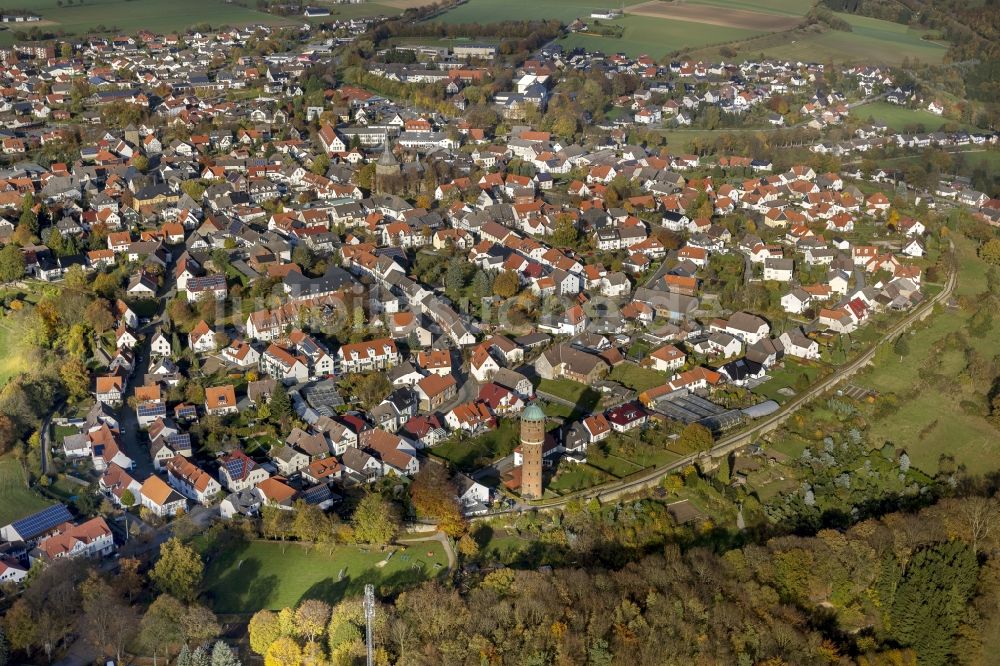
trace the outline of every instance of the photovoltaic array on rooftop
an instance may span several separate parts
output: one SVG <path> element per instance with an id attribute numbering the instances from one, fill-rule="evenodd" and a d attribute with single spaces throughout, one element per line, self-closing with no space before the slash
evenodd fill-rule
<path id="1" fill-rule="evenodd" d="M 42 534 L 67 521 L 72 521 L 72 517 L 66 506 L 62 504 L 56 504 L 25 518 L 14 522 L 13 527 L 22 538 L 30 539 Z"/>

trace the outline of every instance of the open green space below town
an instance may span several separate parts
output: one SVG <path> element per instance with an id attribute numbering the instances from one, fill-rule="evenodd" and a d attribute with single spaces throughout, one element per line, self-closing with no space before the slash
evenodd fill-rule
<path id="1" fill-rule="evenodd" d="M 952 165 L 947 171 L 965 175 L 977 169 L 986 169 L 994 172 L 1000 170 L 1000 150 L 975 147 L 964 147 L 960 149 L 948 151 L 952 161 Z M 900 169 L 911 163 L 925 163 L 927 158 L 923 155 L 905 155 L 877 160 L 877 164 L 883 168 Z"/>
<path id="2" fill-rule="evenodd" d="M 202 24 L 209 24 L 213 26 L 258 24 L 273 25 L 297 25 L 302 23 L 298 17 L 282 17 L 258 11 L 250 7 L 228 3 L 224 0 L 173 0 L 167 3 L 160 0 L 89 0 L 72 5 L 58 0 L 23 0 L 16 5 L 18 9 L 39 13 L 46 23 L 37 27 L 43 30 L 77 35 L 98 32 L 97 27 L 103 25 L 106 33 L 115 29 L 128 35 L 143 30 L 167 32 Z M 0 32 L 0 43 L 13 41 L 13 30 L 29 30 L 38 24 L 5 24 L 8 29 Z"/>
<path id="3" fill-rule="evenodd" d="M 20 301 L 24 304 L 34 304 L 38 302 L 47 288 L 58 289 L 47 284 L 27 282 L 24 287 L 10 287 L 0 290 L 0 301 L 6 305 L 0 308 L 0 388 L 11 378 L 27 370 L 30 364 L 28 353 L 22 341 L 23 332 L 14 321 L 14 315 L 13 310 L 7 310 L 14 301 Z"/>
<path id="4" fill-rule="evenodd" d="M 211 551 L 204 578 L 208 603 L 217 613 L 250 614 L 262 609 L 276 610 L 294 606 L 304 599 L 319 599 L 333 604 L 348 596 L 360 596 L 366 584 L 374 584 L 380 596 L 391 594 L 411 585 L 433 578 L 447 569 L 447 558 L 440 543 L 432 541 L 390 547 L 384 551 L 368 550 L 353 546 L 312 546 L 289 542 L 254 541 L 235 544 L 220 551 Z M 209 544 L 202 542 L 200 546 L 205 553 L 209 550 Z"/>
<path id="5" fill-rule="evenodd" d="M 52 504 L 53 503 L 26 486 L 23 471 L 20 464 L 11 453 L 0 457 L 0 525 L 6 525 L 16 520 L 23 518 Z"/>
<path id="6" fill-rule="evenodd" d="M 922 379 L 919 372 L 930 361 L 940 356 L 939 374 L 956 378 L 966 364 L 962 351 L 941 343 L 948 335 L 965 328 L 970 315 L 959 309 L 950 309 L 936 314 L 909 336 L 909 354 L 902 359 L 892 353 L 881 357 L 870 371 L 856 379 L 855 383 L 876 391 L 906 394 L 896 411 L 872 423 L 872 440 L 877 443 L 889 441 L 906 450 L 914 466 L 929 474 L 936 474 L 941 454 L 953 456 L 956 464 L 965 466 L 972 474 L 983 474 L 1000 469 L 1000 435 L 981 415 L 964 411 L 962 401 L 982 401 L 981 387 L 959 384 L 957 390 L 945 390 Z M 986 290 L 985 264 L 976 258 L 974 243 L 957 233 L 954 237 L 959 263 L 959 279 L 955 296 L 974 296 Z M 968 344 L 988 358 L 1000 352 L 1000 327 L 994 324 L 983 337 L 967 336 Z"/>
<path id="7" fill-rule="evenodd" d="M 946 43 L 923 38 L 927 31 L 912 29 L 906 25 L 857 15 L 836 13 L 836 15 L 852 25 L 851 32 L 815 28 L 789 31 L 750 39 L 729 46 L 737 51 L 740 57 L 753 57 L 776 58 L 810 62 L 870 63 L 875 62 L 898 66 L 905 59 L 935 64 L 942 62 L 947 49 Z M 692 51 L 691 57 L 705 59 L 721 58 L 719 46 Z"/>
<path id="8" fill-rule="evenodd" d="M 0 388 L 10 379 L 28 368 L 27 357 L 23 350 L 20 338 L 20 332 L 11 327 L 4 319 L 0 317 Z"/>
<path id="9" fill-rule="evenodd" d="M 872 120 L 883 123 L 891 130 L 902 131 L 909 127 L 923 126 L 925 131 L 935 131 L 946 123 L 953 124 L 951 121 L 922 109 L 914 109 L 885 102 L 874 102 L 855 108 L 852 112 L 852 116 L 865 121 Z"/>

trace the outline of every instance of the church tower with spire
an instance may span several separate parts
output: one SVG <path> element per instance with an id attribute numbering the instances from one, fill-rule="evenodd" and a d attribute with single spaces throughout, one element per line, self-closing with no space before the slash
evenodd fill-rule
<path id="1" fill-rule="evenodd" d="M 542 480 L 542 463 L 545 438 L 545 414 L 537 404 L 533 403 L 524 410 L 521 418 L 520 433 L 520 441 L 522 458 L 520 494 L 527 499 L 540 499 L 543 493 Z"/>
<path id="2" fill-rule="evenodd" d="M 401 173 L 401 168 L 399 163 L 392 151 L 388 142 L 383 145 L 383 151 L 376 163 L 374 178 L 374 192 L 382 194 L 386 193 L 386 180 L 398 180 Z"/>

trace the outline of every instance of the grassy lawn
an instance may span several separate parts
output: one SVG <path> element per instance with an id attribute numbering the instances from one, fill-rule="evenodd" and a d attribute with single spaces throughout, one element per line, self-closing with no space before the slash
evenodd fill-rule
<path id="1" fill-rule="evenodd" d="M 782 437 L 771 444 L 770 447 L 792 459 L 796 459 L 801 456 L 802 452 L 812 444 L 797 434 L 789 433 L 783 433 Z"/>
<path id="2" fill-rule="evenodd" d="M 481 546 L 480 557 L 484 559 L 494 559 L 505 562 L 514 560 L 525 550 L 529 547 L 532 541 L 514 535 L 500 534 L 498 535 L 490 534 L 487 541 Z M 477 538 L 481 538 L 477 531 Z"/>
<path id="3" fill-rule="evenodd" d="M 612 452 L 605 454 L 596 446 L 588 448 L 587 454 L 588 460 L 588 464 L 609 474 L 618 478 L 622 478 L 643 469 L 643 465 L 638 464 L 624 457 L 618 455 Z"/>
<path id="4" fill-rule="evenodd" d="M 23 518 L 48 506 L 52 503 L 32 490 L 26 488 L 23 473 L 19 464 L 12 455 L 8 454 L 0 457 L 0 514 L 0 525 L 6 525 L 16 520 Z"/>
<path id="5" fill-rule="evenodd" d="M 795 489 L 800 483 L 793 478 L 777 478 L 773 470 L 766 470 L 765 472 L 752 474 L 748 479 L 748 487 L 754 490 L 762 503 L 766 503 L 778 495 Z"/>
<path id="6" fill-rule="evenodd" d="M 795 387 L 803 374 L 807 376 L 808 380 L 805 385 L 811 385 L 821 373 L 822 367 L 815 365 L 802 363 L 786 357 L 783 368 L 773 368 L 767 372 L 770 379 L 755 388 L 754 392 L 766 398 L 782 404 L 791 398 L 779 392 L 783 388 L 791 388 L 799 393 Z"/>
<path id="7" fill-rule="evenodd" d="M 719 137 L 721 132 L 729 132 L 735 134 L 746 132 L 760 132 L 758 128 L 727 128 L 723 130 L 713 130 L 670 128 L 659 131 L 665 139 L 669 149 L 678 152 L 690 152 L 690 146 L 692 141 L 700 139 L 713 139 Z M 773 137 L 778 133 L 767 130 L 767 136 Z M 749 172 L 743 175 L 749 176 Z"/>
<path id="8" fill-rule="evenodd" d="M 980 474 L 1000 468 L 1000 439 L 996 430 L 981 416 L 964 414 L 959 405 L 961 396 L 941 395 L 931 388 L 902 403 L 898 411 L 872 424 L 872 440 L 877 445 L 887 440 L 906 449 L 913 466 L 931 475 L 937 472 L 941 453 L 953 456 L 956 463 L 965 465 L 972 474 Z"/>
<path id="9" fill-rule="evenodd" d="M 72 426 L 64 425 L 53 425 L 53 442 L 57 445 L 61 445 L 65 437 L 79 433 L 80 429 Z"/>
<path id="10" fill-rule="evenodd" d="M 20 331 L 15 331 L 5 319 L 0 319 L 0 386 L 4 385 L 8 380 L 28 369 L 28 359 L 22 348 Z"/>
<path id="11" fill-rule="evenodd" d="M 260 453 L 264 453 L 274 447 L 279 445 L 278 439 L 267 435 L 256 435 L 247 439 L 245 443 L 245 451 L 249 454 Z"/>
<path id="12" fill-rule="evenodd" d="M 459 470 L 468 471 L 474 470 L 499 458 L 509 455 L 517 445 L 519 440 L 518 422 L 510 419 L 502 419 L 499 423 L 497 428 L 474 438 L 461 440 L 451 439 L 436 446 L 432 450 L 433 454 L 448 461 Z"/>
<path id="13" fill-rule="evenodd" d="M 568 420 L 574 420 L 587 414 L 577 408 L 559 403 L 543 401 L 541 405 L 547 417 Z"/>
<path id="14" fill-rule="evenodd" d="M 627 387 L 639 392 L 664 384 L 669 380 L 669 376 L 665 373 L 626 362 L 615 367 L 610 374 L 609 378 L 622 384 Z"/>
<path id="15" fill-rule="evenodd" d="M 61 476 L 54 482 L 48 486 L 47 491 L 52 493 L 60 498 L 65 502 L 69 502 L 82 493 L 86 491 L 86 486 L 82 486 L 62 476 Z"/>
<path id="16" fill-rule="evenodd" d="M 617 478 L 623 478 L 647 468 L 662 466 L 673 462 L 682 456 L 659 446 L 640 441 L 622 440 L 617 436 L 613 436 L 601 444 L 589 447 L 587 452 L 588 464 Z"/>
<path id="17" fill-rule="evenodd" d="M 574 464 L 566 467 L 559 471 L 555 477 L 548 483 L 547 490 L 560 495 L 595 486 L 612 479 L 607 473 L 588 464 Z"/>
<path id="18" fill-rule="evenodd" d="M 539 384 L 537 390 L 574 403 L 579 407 L 589 411 L 600 401 L 600 394 L 586 385 L 570 380 L 564 379 L 548 380 L 542 379 Z"/>
<path id="19" fill-rule="evenodd" d="M 875 102 L 852 109 L 852 115 L 859 119 L 868 120 L 869 118 L 883 123 L 893 130 L 901 131 L 910 126 L 924 125 L 926 131 L 936 130 L 948 120 L 943 117 L 937 116 L 923 109 L 913 109 L 884 102 Z"/>
<path id="20" fill-rule="evenodd" d="M 353 546 L 337 546 L 332 549 L 317 547 L 312 549 L 293 543 L 255 541 L 238 545 L 214 555 L 206 566 L 207 596 L 211 607 L 218 613 L 250 614 L 264 608 L 275 610 L 298 604 L 301 600 L 313 598 L 335 603 L 346 597 L 362 595 L 365 583 L 373 583 L 385 594 L 434 577 L 447 569 L 447 558 L 440 543 L 433 541 L 393 548 L 385 552 L 376 551 L 368 552 Z"/>

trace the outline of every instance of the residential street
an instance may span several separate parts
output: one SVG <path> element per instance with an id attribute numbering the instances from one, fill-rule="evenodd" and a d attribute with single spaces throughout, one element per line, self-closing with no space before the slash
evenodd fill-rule
<path id="1" fill-rule="evenodd" d="M 133 475 L 139 479 L 144 479 L 155 472 L 145 438 L 139 426 L 136 411 L 128 407 L 128 399 L 134 394 L 136 386 L 142 381 L 142 377 L 149 365 L 152 335 L 164 320 L 166 303 L 176 289 L 170 287 L 165 294 L 158 297 L 158 307 L 156 315 L 150 318 L 149 323 L 137 329 L 137 333 L 146 336 L 135 350 L 135 369 L 123 396 L 123 405 L 120 411 L 121 441 L 124 451 L 134 462 Z"/>

